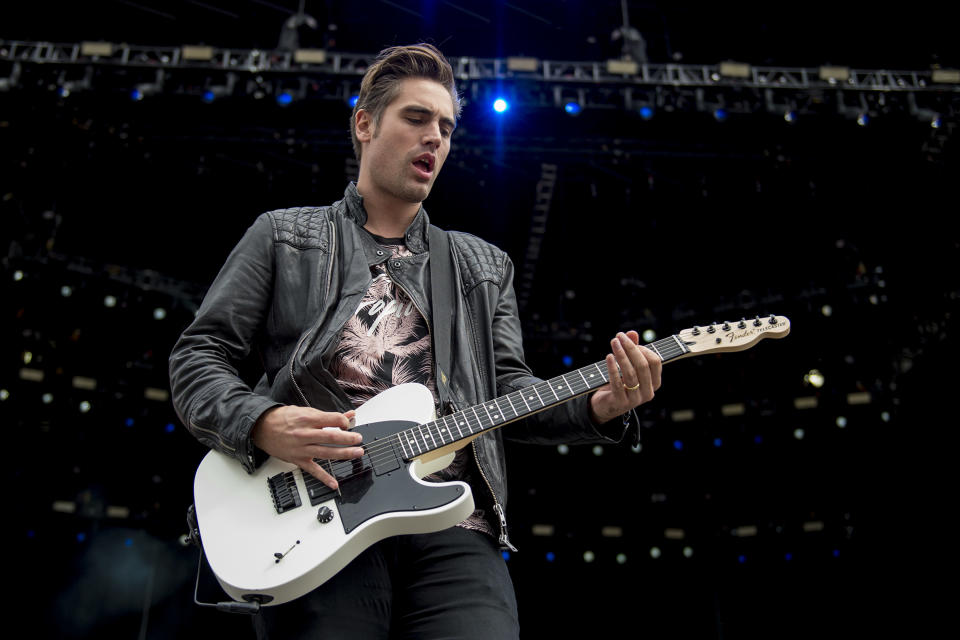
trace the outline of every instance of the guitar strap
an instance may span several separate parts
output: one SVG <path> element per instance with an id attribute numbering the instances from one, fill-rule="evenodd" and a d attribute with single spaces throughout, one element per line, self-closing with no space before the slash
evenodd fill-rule
<path id="1" fill-rule="evenodd" d="M 430 275 L 431 279 L 431 304 L 434 358 L 436 363 L 436 384 L 440 402 L 441 412 L 450 403 L 449 381 L 449 370 L 452 360 L 452 325 L 454 321 L 452 310 L 456 308 L 454 301 L 455 292 L 454 279 L 456 271 L 453 259 L 452 249 L 447 232 L 431 224 L 428 229 Z"/>

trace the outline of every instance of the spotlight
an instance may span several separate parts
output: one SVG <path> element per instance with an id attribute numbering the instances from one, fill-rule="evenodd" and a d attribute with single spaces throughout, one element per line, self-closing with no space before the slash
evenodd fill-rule
<path id="1" fill-rule="evenodd" d="M 805 430 L 801 428 L 796 428 L 793 433 L 794 437 L 798 440 L 802 440 L 805 436 Z"/>
<path id="2" fill-rule="evenodd" d="M 565 455 L 569 453 L 569 446 L 565 444 L 561 444 L 557 446 L 557 450 L 560 455 Z"/>
<path id="3" fill-rule="evenodd" d="M 69 297 L 73 294 L 73 289 L 69 286 L 65 285 L 63 286 L 62 286 L 60 291 L 62 296 L 65 297 Z"/>
<path id="4" fill-rule="evenodd" d="M 276 100 L 277 104 L 281 106 L 286 106 L 292 103 L 293 99 L 293 96 L 290 92 L 286 91 L 277 95 Z"/>
<path id="5" fill-rule="evenodd" d="M 355 94 L 351 96 L 348 100 L 348 104 L 351 108 L 351 109 L 355 107 L 358 101 L 359 96 Z"/>
<path id="6" fill-rule="evenodd" d="M 931 121 L 931 127 L 935 129 L 939 129 L 942 125 L 942 121 L 941 116 L 938 114 L 933 117 Z"/>
<path id="7" fill-rule="evenodd" d="M 673 447 L 675 450 L 682 451 L 684 447 L 683 442 L 680 440 L 675 440 L 673 443 Z"/>
<path id="8" fill-rule="evenodd" d="M 216 99 L 216 94 L 211 90 L 204 91 L 202 98 L 203 102 L 207 103 L 211 103 Z"/>
<path id="9" fill-rule="evenodd" d="M 568 114 L 573 116 L 577 115 L 581 112 L 582 108 L 580 104 L 576 102 L 571 101 L 564 105 L 564 111 Z"/>
<path id="10" fill-rule="evenodd" d="M 554 552 L 548 552 L 545 554 L 545 558 L 547 561 L 553 563 L 556 558 L 556 557 Z"/>
<path id="11" fill-rule="evenodd" d="M 643 333 L 642 337 L 645 342 L 649 343 L 653 342 L 656 338 L 656 332 L 651 329 L 646 329 Z"/>
<path id="12" fill-rule="evenodd" d="M 159 320 L 163 320 L 166 316 L 166 310 L 158 307 L 159 308 L 154 309 L 153 314 L 154 319 Z"/>
<path id="13" fill-rule="evenodd" d="M 639 112 L 641 116 L 644 120 L 651 120 L 654 114 L 654 110 L 649 106 L 644 106 L 640 108 Z"/>
<path id="14" fill-rule="evenodd" d="M 15 281 L 19 281 L 23 280 L 24 276 L 24 272 L 21 270 L 16 270 L 13 274 L 13 280 Z"/>
<path id="15" fill-rule="evenodd" d="M 104 306 L 111 308 L 115 307 L 117 303 L 117 298 L 112 295 L 107 295 L 104 299 Z"/>
<path id="16" fill-rule="evenodd" d="M 595 445 L 592 450 L 592 451 L 595 456 L 599 456 L 603 455 L 603 449 L 602 445 Z"/>
<path id="17" fill-rule="evenodd" d="M 87 401 L 82 401 L 79 405 L 79 411 L 82 413 L 87 413 L 89 412 L 91 408 L 91 404 Z"/>
<path id="18" fill-rule="evenodd" d="M 652 547 L 650 550 L 650 554 L 651 558 L 656 559 L 660 558 L 662 553 L 659 547 Z"/>
<path id="19" fill-rule="evenodd" d="M 846 427 L 848 423 L 847 418 L 843 416 L 838 416 L 835 422 L 837 427 L 842 429 Z"/>
<path id="20" fill-rule="evenodd" d="M 713 113 L 714 117 L 718 122 L 724 122 L 727 118 L 727 111 L 723 108 L 716 108 Z"/>
<path id="21" fill-rule="evenodd" d="M 493 110 L 497 113 L 503 113 L 507 111 L 510 107 L 509 102 L 503 98 L 498 98 L 493 101 L 492 106 Z"/>
<path id="22" fill-rule="evenodd" d="M 804 377 L 804 382 L 816 388 L 822 388 L 825 382 L 825 378 L 823 374 L 816 369 L 811 369 Z"/>
<path id="23" fill-rule="evenodd" d="M 593 562 L 595 559 L 595 553 L 589 550 L 584 552 L 583 557 L 584 562 L 589 563 Z"/>
<path id="24" fill-rule="evenodd" d="M 713 440 L 713 445 L 717 448 L 721 447 L 722 445 L 722 439 L 718 437 Z"/>
<path id="25" fill-rule="evenodd" d="M 619 553 L 616 557 L 616 562 L 621 565 L 625 564 L 627 562 L 627 558 L 626 554 L 622 553 Z"/>
<path id="26" fill-rule="evenodd" d="M 864 127 L 868 125 L 870 119 L 868 113 L 860 113 L 857 118 L 857 125 Z"/>
<path id="27" fill-rule="evenodd" d="M 784 115 L 784 120 L 789 123 L 793 123 L 796 121 L 797 117 L 796 111 L 792 110 L 787 110 Z"/>
<path id="28" fill-rule="evenodd" d="M 563 361 L 564 366 L 569 368 L 573 363 L 573 359 L 572 357 L 568 355 L 564 355 L 562 358 L 562 363 Z"/>
<path id="29" fill-rule="evenodd" d="M 144 93 L 139 89 L 134 88 L 130 93 L 130 97 L 132 101 L 142 101 L 144 97 Z"/>

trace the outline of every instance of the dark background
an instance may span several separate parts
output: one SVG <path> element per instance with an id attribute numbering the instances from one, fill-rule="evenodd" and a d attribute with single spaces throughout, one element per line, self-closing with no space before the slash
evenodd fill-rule
<path id="1" fill-rule="evenodd" d="M 585 111 L 574 119 L 557 110 L 516 107 L 497 119 L 481 101 L 467 102 L 451 155 L 426 206 L 436 224 L 477 234 L 509 251 L 519 272 L 533 277 L 522 310 L 529 364 L 544 378 L 600 360 L 614 331 L 652 329 L 659 338 L 693 325 L 773 313 L 791 317 L 792 335 L 737 354 L 713 355 L 669 364 L 657 400 L 644 408 L 641 446 L 542 448 L 511 444 L 509 523 L 517 552 L 506 559 L 516 582 L 525 637 L 603 636 L 710 638 L 854 637 L 899 626 L 915 636 L 934 624 L 949 600 L 934 584 L 954 567 L 947 491 L 957 307 L 956 99 L 947 93 L 941 128 L 903 112 L 882 113 L 865 127 L 833 112 L 786 123 L 781 114 L 759 112 L 716 121 L 708 112 L 659 113 L 649 121 L 625 110 Z M 144 399 L 144 388 L 166 389 L 166 356 L 227 253 L 259 212 L 286 206 L 329 203 L 341 195 L 351 170 L 346 104 L 312 100 L 287 106 L 240 97 L 207 104 L 185 95 L 159 95 L 134 103 L 122 84 L 63 96 L 30 82 L 0 94 L 0 205 L 4 259 L 0 413 L 8 461 L 3 472 L 12 501 L 4 537 L 15 570 L 7 576 L 8 603 L 43 637 L 246 637 L 248 620 L 198 608 L 191 603 L 197 551 L 180 546 L 194 471 L 205 450 L 177 422 L 168 401 Z M 630 1 L 630 22 L 644 33 L 651 61 L 708 64 L 730 59 L 770 66 L 848 65 L 864 69 L 960 67 L 953 17 L 943 4 L 890 11 L 818 4 L 789 8 L 758 3 L 722 5 Z M 621 53 L 609 35 L 623 20 L 620 1 L 396 2 L 306 2 L 319 28 L 301 33 L 301 44 L 360 53 L 426 39 L 452 57 L 527 55 L 556 60 L 605 60 Z M 294 1 L 26 3 L 0 10 L 0 39 L 70 43 L 97 39 L 141 45 L 273 48 Z M 544 164 L 556 166 L 557 179 L 538 261 L 526 264 L 537 186 Z M 812 388 L 803 377 L 814 368 L 824 373 L 824 387 Z M 77 389 L 74 375 L 97 379 L 96 390 Z M 23 367 L 44 371 L 42 383 L 21 378 Z M 813 396 L 818 407 L 797 410 L 794 400 Z M 868 404 L 848 404 L 853 392 L 870 392 Z M 722 406 L 743 403 L 743 415 L 725 416 Z M 534 525 L 553 525 L 552 536 L 534 535 Z M 619 527 L 620 537 L 603 536 L 603 527 Z"/>

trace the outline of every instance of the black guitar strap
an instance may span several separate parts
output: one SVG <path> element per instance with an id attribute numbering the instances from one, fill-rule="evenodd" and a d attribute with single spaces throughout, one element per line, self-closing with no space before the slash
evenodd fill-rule
<path id="1" fill-rule="evenodd" d="M 452 330 L 455 289 L 454 280 L 456 271 L 453 259 L 452 249 L 447 232 L 431 224 L 428 230 L 430 274 L 431 278 L 431 301 L 434 357 L 436 364 L 436 383 L 442 412 L 448 405 L 450 400 L 449 385 L 449 372 L 452 359 Z"/>

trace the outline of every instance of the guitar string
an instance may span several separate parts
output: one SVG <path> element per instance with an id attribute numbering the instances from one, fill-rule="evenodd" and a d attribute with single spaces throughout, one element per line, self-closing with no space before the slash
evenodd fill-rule
<path id="1" fill-rule="evenodd" d="M 477 407 L 495 407 L 498 416 L 503 416 L 504 410 L 499 403 L 506 400 L 514 414 L 514 418 L 501 418 L 500 423 L 521 418 L 532 412 L 522 394 L 532 389 L 536 395 L 526 398 L 532 401 L 535 396 L 540 404 L 537 410 L 566 401 L 592 388 L 582 380 L 578 381 L 574 374 L 580 375 L 593 369 L 599 369 L 605 385 L 608 381 L 603 372 L 604 360 L 514 392 L 437 419 L 393 434 L 368 445 L 361 445 L 365 452 L 359 459 L 329 460 L 328 466 L 338 480 L 347 480 L 366 472 L 365 465 L 374 467 L 396 457 L 395 446 L 399 445 L 404 452 L 401 458 L 406 457 L 406 448 L 419 450 L 412 458 L 462 440 L 470 436 L 454 437 L 448 443 L 443 439 L 443 428 L 453 437 L 453 433 L 447 423 L 447 419 L 452 419 L 457 427 L 466 425 L 471 435 L 481 433 L 498 424 L 491 416 L 489 425 L 485 426 L 476 411 Z M 664 363 L 689 351 L 671 336 L 644 346 L 654 349 Z M 554 391 L 552 383 L 560 381 L 574 392 L 561 400 Z M 675 335 L 683 340 L 706 332 L 706 330 L 686 329 Z M 424 446 L 420 446 L 415 434 L 404 443 L 401 437 L 403 433 L 411 432 L 414 427 L 421 430 L 420 440 Z M 539 392 L 549 390 L 558 400 L 554 403 L 544 402 Z M 512 401 L 513 396 L 527 406 L 528 412 L 518 412 Z M 351 471 L 359 464 L 362 470 L 346 475 L 340 475 L 346 466 Z M 424 427 L 435 446 L 430 446 L 422 432 Z M 307 479 L 323 484 L 310 474 Z M 440 437 L 441 445 L 436 446 L 436 437 Z M 471 420 L 470 411 L 475 414 L 476 420 Z M 567 376 L 573 377 L 573 383 L 567 380 Z M 443 423 L 442 430 L 436 426 Z M 465 421 L 459 422 L 460 416 Z"/>
<path id="2" fill-rule="evenodd" d="M 415 434 L 405 442 L 412 454 L 414 448 L 419 449 L 417 456 L 469 437 L 454 438 L 449 442 L 445 441 L 441 430 L 437 428 L 437 423 L 443 423 L 445 428 L 452 436 L 452 431 L 445 422 L 451 417 L 457 427 L 466 425 L 471 435 L 482 432 L 499 423 L 490 416 L 490 424 L 485 426 L 476 411 L 476 407 L 495 408 L 498 417 L 502 417 L 505 412 L 499 403 L 506 400 L 513 412 L 513 418 L 502 418 L 500 423 L 521 418 L 532 411 L 524 399 L 524 406 L 528 406 L 528 412 L 518 412 L 511 400 L 511 396 L 517 396 L 518 401 L 523 400 L 522 394 L 532 389 L 536 394 L 527 398 L 532 401 L 535 396 L 540 403 L 539 410 L 548 407 L 551 403 L 543 401 L 539 392 L 549 390 L 557 400 L 556 405 L 592 388 L 585 381 L 584 372 L 593 375 L 592 369 L 600 371 L 603 384 L 607 384 L 607 377 L 603 375 L 603 362 L 598 362 L 528 387 L 424 424 L 404 430 L 369 445 L 362 445 L 366 452 L 360 459 L 330 460 L 328 465 L 330 470 L 338 480 L 347 480 L 366 472 L 365 464 L 375 467 L 395 457 L 394 445 L 399 444 L 404 449 L 401 433 L 411 432 L 413 428 L 426 428 L 434 443 L 432 448 L 421 433 L 420 439 L 425 446 L 420 447 Z M 651 344 L 664 361 L 683 353 L 683 349 L 670 337 Z M 559 391 L 565 386 L 573 392 L 561 400 L 554 390 L 554 383 Z M 352 471 L 359 464 L 361 470 L 345 475 L 340 475 L 346 470 Z M 442 444 L 437 447 L 434 434 L 441 439 Z M 477 419 L 472 420 L 470 416 L 472 410 Z M 567 380 L 567 376 L 573 377 L 573 383 Z M 311 480 L 320 481 L 308 474 Z M 463 423 L 458 416 L 463 417 Z"/>

